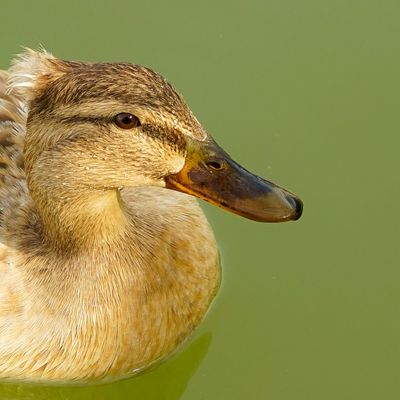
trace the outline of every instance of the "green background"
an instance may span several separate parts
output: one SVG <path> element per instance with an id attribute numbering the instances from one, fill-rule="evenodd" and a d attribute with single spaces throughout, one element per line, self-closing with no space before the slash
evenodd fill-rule
<path id="1" fill-rule="evenodd" d="M 83 60 L 131 61 L 149 66 L 162 73 L 184 96 L 199 119 L 219 143 L 239 162 L 249 169 L 278 183 L 299 194 L 305 202 L 304 217 L 296 223 L 269 225 L 243 219 L 207 205 L 205 210 L 216 232 L 223 259 L 223 286 L 208 316 L 184 350 L 163 365 L 144 375 L 109 385 L 64 388 L 0 384 L 0 398 L 87 399 L 294 399 L 400 399 L 400 353 L 399 182 L 400 2 L 364 0 L 180 1 L 3 1 L 0 5 L 0 68 L 7 68 L 13 54 L 20 52 L 20 45 L 36 48 L 40 44 L 60 58 Z"/>

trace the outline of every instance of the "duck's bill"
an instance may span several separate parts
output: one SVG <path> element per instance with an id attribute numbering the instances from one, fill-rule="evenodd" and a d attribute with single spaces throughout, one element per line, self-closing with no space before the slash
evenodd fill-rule
<path id="1" fill-rule="evenodd" d="M 300 219 L 303 207 L 302 202 L 298 197 L 282 188 L 249 172 L 234 161 L 214 142 L 203 143 L 193 141 L 188 146 L 188 152 L 183 169 L 179 173 L 165 177 L 166 187 L 196 196 L 215 205 L 252 220 L 264 222 L 281 222 Z"/>

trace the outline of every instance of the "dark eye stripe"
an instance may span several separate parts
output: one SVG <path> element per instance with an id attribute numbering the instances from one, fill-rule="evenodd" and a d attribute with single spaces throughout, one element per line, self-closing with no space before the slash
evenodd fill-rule
<path id="1" fill-rule="evenodd" d="M 107 124 L 111 122 L 109 118 L 103 117 L 87 117 L 76 115 L 78 116 L 63 117 L 58 119 L 62 121 L 62 122 L 69 123 L 92 123 L 103 124 Z"/>
<path id="2" fill-rule="evenodd" d="M 99 117 L 85 116 L 75 115 L 73 116 L 56 118 L 61 122 L 73 124 L 76 123 L 89 123 L 100 124 L 105 125 L 111 123 L 116 123 L 116 117 L 112 118 L 106 117 Z M 135 126 L 139 126 L 141 125 L 139 119 L 139 124 Z M 124 128 L 127 129 L 129 128 Z"/>
<path id="3" fill-rule="evenodd" d="M 182 133 L 177 130 L 170 129 L 166 129 L 160 126 L 149 124 L 143 124 L 141 128 L 143 133 L 144 133 L 149 137 L 153 139 L 164 143 L 170 146 L 183 154 L 186 150 L 186 145 L 187 147 L 186 141 Z"/>

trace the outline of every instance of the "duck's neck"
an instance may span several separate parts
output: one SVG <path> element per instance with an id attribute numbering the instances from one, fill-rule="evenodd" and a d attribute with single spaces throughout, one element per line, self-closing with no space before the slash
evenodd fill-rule
<path id="1" fill-rule="evenodd" d="M 72 189 L 66 182 L 51 183 L 39 186 L 31 181 L 30 186 L 30 191 L 39 215 L 41 224 L 41 229 L 44 239 L 53 247 L 60 249 L 73 250 L 85 249 L 85 251 L 101 247 L 105 243 L 109 243 L 123 237 L 126 230 L 130 224 L 129 216 L 125 213 L 118 189 L 100 190 L 76 186 Z"/>

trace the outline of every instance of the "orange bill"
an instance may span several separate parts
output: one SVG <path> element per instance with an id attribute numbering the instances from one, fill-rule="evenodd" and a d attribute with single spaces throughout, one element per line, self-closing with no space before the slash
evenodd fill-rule
<path id="1" fill-rule="evenodd" d="M 188 151 L 185 164 L 182 170 L 178 173 L 165 178 L 167 188 L 179 191 L 193 195 L 241 216 L 260 222 L 281 222 L 299 219 L 302 213 L 303 205 L 301 200 L 295 195 L 278 186 L 251 173 L 232 160 L 228 154 L 212 141 L 204 143 L 192 140 L 188 145 Z"/>

